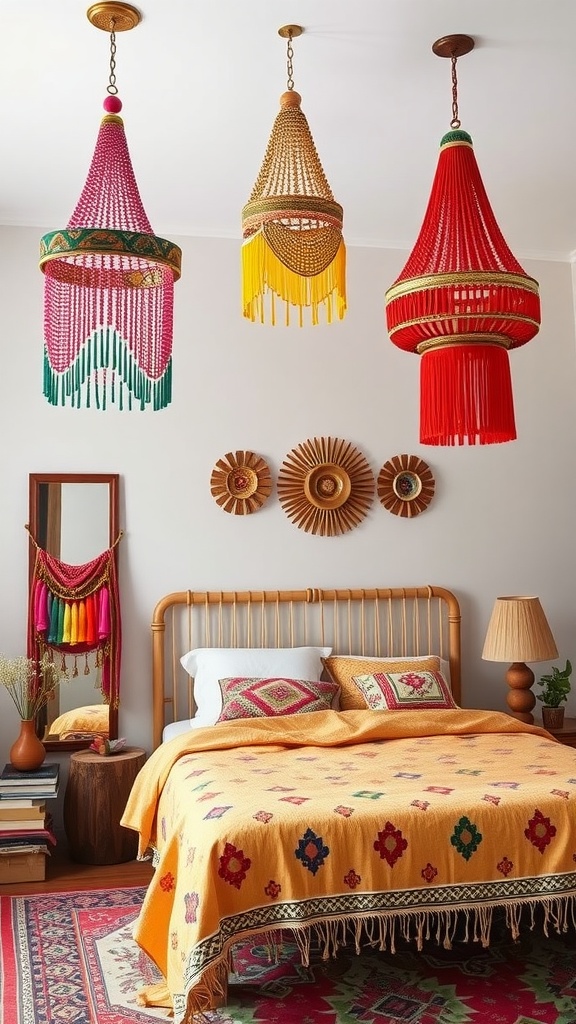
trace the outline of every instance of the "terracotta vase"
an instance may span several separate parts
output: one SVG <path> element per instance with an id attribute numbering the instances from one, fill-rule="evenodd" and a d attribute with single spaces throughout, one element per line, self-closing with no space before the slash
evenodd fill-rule
<path id="1" fill-rule="evenodd" d="M 10 749 L 9 755 L 12 766 L 19 771 L 33 771 L 40 767 L 44 760 L 46 755 L 45 747 L 36 734 L 34 719 L 20 721 L 20 734 Z"/>

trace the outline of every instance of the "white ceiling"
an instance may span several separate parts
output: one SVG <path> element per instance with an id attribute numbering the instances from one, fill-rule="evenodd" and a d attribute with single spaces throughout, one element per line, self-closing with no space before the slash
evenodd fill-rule
<path id="1" fill-rule="evenodd" d="M 346 243 L 410 248 L 418 232 L 435 170 L 440 139 L 449 128 L 451 116 L 450 61 L 433 55 L 433 40 L 454 32 L 474 36 L 475 50 L 458 60 L 459 108 L 462 125 L 473 137 L 477 161 L 496 216 L 512 251 L 519 257 L 566 259 L 576 250 L 576 60 L 576 0 L 202 0 L 142 0 L 140 26 L 117 35 L 117 81 L 132 161 L 146 211 L 156 234 L 241 237 L 241 211 L 255 180 L 286 81 L 286 44 L 277 29 L 288 22 L 303 25 L 305 34 L 294 40 L 294 80 L 334 196 L 343 206 Z M 0 0 L 0 225 L 35 225 L 49 231 L 66 225 L 81 192 L 95 143 L 108 81 L 109 37 L 89 24 L 83 0 Z"/>

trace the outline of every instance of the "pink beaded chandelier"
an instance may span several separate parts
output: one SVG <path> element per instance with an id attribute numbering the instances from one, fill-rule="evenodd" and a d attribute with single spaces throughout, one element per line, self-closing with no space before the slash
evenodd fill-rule
<path id="1" fill-rule="evenodd" d="M 44 300 L 44 395 L 51 404 L 105 408 L 114 404 L 120 409 L 162 409 L 171 402 L 174 282 L 180 277 L 181 251 L 176 244 L 154 235 L 139 194 L 127 144 L 115 76 L 116 32 L 132 29 L 140 22 L 140 13 L 128 3 L 103 2 L 92 5 L 86 15 L 95 27 L 110 32 L 110 73 L 101 124 L 87 180 L 67 227 L 42 236 L 40 247 L 40 265 L 45 277 Z"/>

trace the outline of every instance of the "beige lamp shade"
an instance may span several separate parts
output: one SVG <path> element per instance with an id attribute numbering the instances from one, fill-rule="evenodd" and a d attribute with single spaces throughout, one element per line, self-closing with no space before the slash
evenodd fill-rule
<path id="1" fill-rule="evenodd" d="M 487 631 L 482 656 L 484 660 L 503 662 L 535 662 L 551 660 L 558 656 L 558 651 L 549 625 L 538 597 L 532 596 L 507 596 L 496 599 Z"/>
<path id="2" fill-rule="evenodd" d="M 484 660 L 511 663 L 505 675 L 508 686 L 507 703 L 511 714 L 520 720 L 529 723 L 535 722 L 532 711 L 537 701 L 531 689 L 534 682 L 534 673 L 525 662 L 545 661 L 557 657 L 558 651 L 544 612 L 538 598 L 533 596 L 497 597 L 488 627 L 482 654 Z"/>

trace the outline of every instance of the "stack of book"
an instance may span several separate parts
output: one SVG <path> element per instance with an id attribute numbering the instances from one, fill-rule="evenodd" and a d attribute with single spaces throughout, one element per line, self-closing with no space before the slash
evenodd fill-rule
<path id="1" fill-rule="evenodd" d="M 7 763 L 0 774 L 0 883 L 41 880 L 45 878 L 46 857 L 55 843 L 50 814 L 46 811 L 46 801 L 58 795 L 59 763 L 45 763 L 34 771 L 18 771 Z"/>

